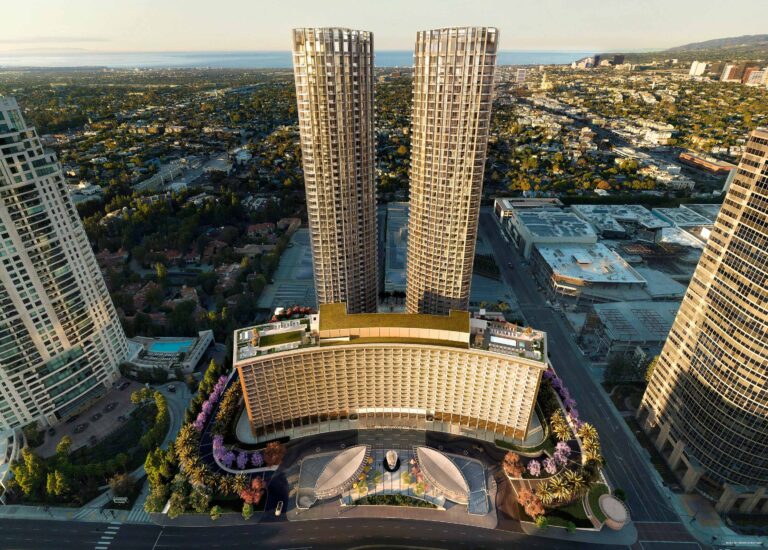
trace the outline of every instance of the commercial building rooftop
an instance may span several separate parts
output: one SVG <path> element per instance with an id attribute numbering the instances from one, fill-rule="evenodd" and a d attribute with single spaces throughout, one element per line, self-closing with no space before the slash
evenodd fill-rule
<path id="1" fill-rule="evenodd" d="M 665 340 L 676 316 L 680 303 L 676 302 L 634 301 L 632 302 L 618 302 L 593 305 L 594 312 L 612 339 L 630 342 L 661 342 Z"/>
<path id="2" fill-rule="evenodd" d="M 681 206 L 677 208 L 654 208 L 653 213 L 662 220 L 668 222 L 677 227 L 690 227 L 706 225 L 711 225 L 714 223 L 709 218 L 702 215 L 698 212 L 692 209 Z"/>
<path id="3" fill-rule="evenodd" d="M 537 245 L 537 249 L 542 258 L 547 262 L 554 273 L 559 276 L 595 283 L 638 284 L 644 284 L 645 280 L 621 257 L 601 243 L 587 245 Z"/>
<path id="4" fill-rule="evenodd" d="M 714 224 L 721 208 L 721 204 L 686 204 L 679 207 L 682 209 L 691 210 L 708 219 L 710 224 Z"/>
<path id="5" fill-rule="evenodd" d="M 556 208 L 538 208 L 534 209 L 527 209 L 516 212 L 515 215 L 519 220 L 534 237 L 558 237 L 562 238 L 583 237 L 593 237 L 597 241 L 597 236 L 591 225 L 571 212 L 567 212 Z"/>
<path id="6" fill-rule="evenodd" d="M 589 222 L 601 233 L 629 233 L 629 226 L 635 226 L 641 229 L 653 231 L 666 227 L 670 228 L 671 224 L 653 215 L 653 213 L 643 206 L 630 204 L 631 205 L 572 205 L 571 209 L 576 215 Z"/>

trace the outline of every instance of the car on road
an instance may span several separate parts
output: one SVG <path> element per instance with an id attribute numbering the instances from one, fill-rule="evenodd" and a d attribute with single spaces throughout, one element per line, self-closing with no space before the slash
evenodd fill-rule
<path id="1" fill-rule="evenodd" d="M 169 385 L 168 388 L 167 388 L 169 392 L 174 393 L 176 392 L 176 389 L 174 385 L 173 384 Z"/>
<path id="2" fill-rule="evenodd" d="M 78 418 L 79 420 L 79 415 L 74 415 L 66 420 L 66 423 L 69 424 L 75 422 Z"/>
<path id="3" fill-rule="evenodd" d="M 275 516 L 280 516 L 282 512 L 284 503 L 282 500 L 278 502 L 278 503 L 275 510 Z"/>
<path id="4" fill-rule="evenodd" d="M 130 384 L 130 382 L 126 382 L 128 381 L 124 382 L 123 382 L 117 386 L 117 389 L 121 391 L 126 389 Z"/>
<path id="5" fill-rule="evenodd" d="M 472 448 L 478 452 L 484 452 L 484 448 L 480 445 L 478 444 L 474 444 L 473 443 Z"/>
<path id="6" fill-rule="evenodd" d="M 89 425 L 88 423 L 81 423 L 74 429 L 74 433 L 77 434 L 84 432 L 87 429 Z"/>
<path id="7" fill-rule="evenodd" d="M 97 421 L 101 419 L 103 415 L 100 413 L 96 413 L 90 417 L 91 421 Z"/>
<path id="8" fill-rule="evenodd" d="M 118 405 L 118 402 L 111 402 L 103 409 L 104 413 L 108 413 L 115 409 Z"/>
<path id="9" fill-rule="evenodd" d="M 52 427 L 47 430 L 48 437 L 49 436 L 53 436 L 57 433 L 56 432 L 55 428 Z"/>

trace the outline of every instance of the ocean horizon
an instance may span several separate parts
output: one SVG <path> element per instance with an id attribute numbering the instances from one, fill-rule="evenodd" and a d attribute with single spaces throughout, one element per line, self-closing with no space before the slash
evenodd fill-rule
<path id="1" fill-rule="evenodd" d="M 241 69 L 279 69 L 292 67 L 291 51 L 236 51 L 234 52 L 124 52 L 92 53 L 86 52 L 0 53 L 0 68 L 111 68 L 118 69 L 141 68 L 218 68 Z M 595 53 L 582 51 L 558 51 L 507 50 L 498 52 L 496 65 L 536 65 L 569 64 L 576 60 Z M 412 67 L 413 52 L 409 50 L 382 50 L 375 54 L 376 67 Z"/>

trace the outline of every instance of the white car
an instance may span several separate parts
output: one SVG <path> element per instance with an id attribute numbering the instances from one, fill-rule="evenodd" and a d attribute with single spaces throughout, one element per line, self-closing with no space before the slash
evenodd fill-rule
<path id="1" fill-rule="evenodd" d="M 275 516 L 279 516 L 281 515 L 284 503 L 284 501 L 279 501 L 276 507 L 275 512 Z"/>

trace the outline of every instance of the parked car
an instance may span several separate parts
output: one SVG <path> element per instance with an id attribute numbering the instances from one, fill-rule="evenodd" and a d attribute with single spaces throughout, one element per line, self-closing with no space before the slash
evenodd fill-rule
<path id="1" fill-rule="evenodd" d="M 175 393 L 176 391 L 176 389 L 174 385 L 173 384 L 168 386 L 168 391 L 172 393 Z"/>
<path id="2" fill-rule="evenodd" d="M 49 436 L 53 436 L 57 433 L 56 432 L 55 428 L 52 427 L 47 430 L 48 437 Z"/>
<path id="3" fill-rule="evenodd" d="M 284 503 L 284 501 L 280 500 L 278 503 L 275 510 L 275 516 L 279 516 L 281 515 Z"/>

